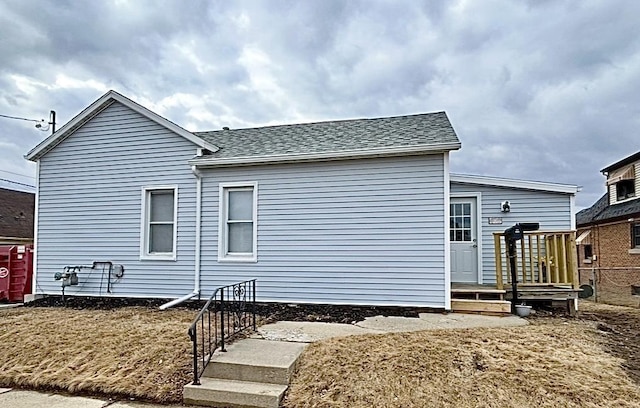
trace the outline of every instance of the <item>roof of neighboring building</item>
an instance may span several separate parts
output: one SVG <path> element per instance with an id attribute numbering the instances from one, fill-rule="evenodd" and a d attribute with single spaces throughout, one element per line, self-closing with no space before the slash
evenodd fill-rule
<path id="1" fill-rule="evenodd" d="M 0 188 L 0 237 L 33 238 L 34 228 L 35 194 L 24 192 Z"/>
<path id="2" fill-rule="evenodd" d="M 453 183 L 463 183 L 489 186 L 507 188 L 516 188 L 549 192 L 553 192 L 571 194 L 576 194 L 580 189 L 577 185 L 573 185 L 538 181 L 513 179 L 501 177 L 497 177 L 478 175 L 460 174 L 450 173 L 450 181 Z"/>
<path id="3" fill-rule="evenodd" d="M 601 170 L 602 173 L 607 173 L 618 168 L 637 161 L 640 160 L 640 152 L 637 152 L 610 165 L 606 167 Z"/>
<path id="4" fill-rule="evenodd" d="M 581 211 L 576 214 L 576 224 L 579 226 L 592 224 L 624 218 L 634 215 L 640 214 L 640 199 L 635 199 L 611 205 L 609 205 L 609 194 L 605 193 L 599 200 L 590 207 Z"/>
<path id="5" fill-rule="evenodd" d="M 340 156 L 349 152 L 388 152 L 394 149 L 426 149 L 446 151 L 460 148 L 460 143 L 445 112 L 432 113 L 382 118 L 346 120 L 261 127 L 255 128 L 213 131 L 205 132 L 194 132 L 195 135 L 216 146 L 220 149 L 202 158 L 208 160 L 242 158 L 257 160 L 261 158 L 315 155 Z"/>

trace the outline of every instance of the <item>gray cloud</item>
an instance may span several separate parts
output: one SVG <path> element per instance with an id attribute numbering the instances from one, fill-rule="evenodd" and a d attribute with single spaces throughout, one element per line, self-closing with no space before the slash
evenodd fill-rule
<path id="1" fill-rule="evenodd" d="M 115 0 L 102 2 L 10 0 L 0 6 L 0 113 L 39 119 L 55 108 L 62 123 L 70 119 L 108 89 L 115 89 L 191 130 L 202 130 L 315 120 L 381 116 L 447 110 L 464 148 L 452 154 L 452 171 L 579 184 L 584 186 L 577 205 L 589 206 L 605 189 L 598 169 L 640 149 L 637 135 L 640 106 L 636 90 L 640 88 L 640 27 L 637 23 L 640 3 L 617 1 L 516 2 L 501 0 L 483 2 L 381 1 L 272 1 L 268 2 L 152 1 Z M 34 129 L 31 123 L 0 120 L 0 170 L 33 175 L 34 167 L 21 156 L 47 135 Z"/>

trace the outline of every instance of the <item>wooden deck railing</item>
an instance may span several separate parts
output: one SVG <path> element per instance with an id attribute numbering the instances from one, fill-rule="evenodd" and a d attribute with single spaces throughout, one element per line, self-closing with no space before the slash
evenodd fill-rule
<path id="1" fill-rule="evenodd" d="M 517 242 L 516 251 L 516 276 L 519 284 L 532 286 L 545 285 L 572 286 L 575 290 L 579 288 L 575 231 L 536 231 L 534 232 L 526 232 L 523 239 Z M 494 233 L 495 262 L 496 266 L 496 281 L 498 289 L 503 289 L 506 284 L 511 284 L 511 275 L 509 271 L 509 262 L 507 246 L 503 233 Z"/>

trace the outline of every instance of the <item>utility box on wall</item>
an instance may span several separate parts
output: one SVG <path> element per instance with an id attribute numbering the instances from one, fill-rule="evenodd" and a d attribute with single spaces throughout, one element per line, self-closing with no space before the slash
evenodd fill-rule
<path id="1" fill-rule="evenodd" d="M 32 293 L 33 259 L 33 254 L 34 250 L 33 245 L 0 245 L 0 301 L 19 302 L 24 302 L 24 295 Z"/>

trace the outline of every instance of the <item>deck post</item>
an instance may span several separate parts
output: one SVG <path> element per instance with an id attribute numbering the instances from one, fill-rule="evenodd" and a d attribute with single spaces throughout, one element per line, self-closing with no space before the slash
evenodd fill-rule
<path id="1" fill-rule="evenodd" d="M 497 289 L 502 290 L 504 289 L 503 278 L 502 265 L 501 238 L 501 234 L 497 233 L 494 233 L 494 251 L 496 270 L 496 285 Z"/>
<path id="2" fill-rule="evenodd" d="M 578 273 L 578 265 L 576 245 L 576 241 L 575 232 L 572 232 L 569 236 L 570 259 L 571 271 L 572 285 L 574 289 L 579 289 L 580 285 Z"/>

